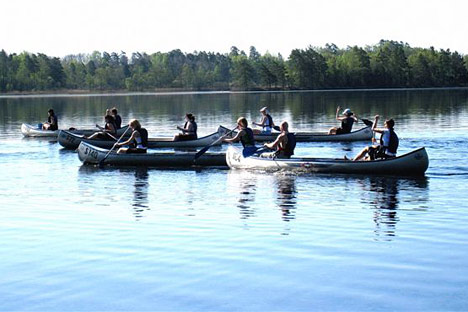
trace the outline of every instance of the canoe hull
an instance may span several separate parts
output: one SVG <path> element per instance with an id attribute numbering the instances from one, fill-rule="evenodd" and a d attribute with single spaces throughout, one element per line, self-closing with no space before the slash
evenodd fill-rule
<path id="1" fill-rule="evenodd" d="M 21 127 L 21 131 L 24 137 L 41 137 L 58 138 L 60 131 L 64 131 L 66 130 L 57 130 L 53 131 L 47 130 L 43 130 L 34 125 L 27 124 L 23 123 Z M 90 135 L 100 130 L 96 129 L 78 129 L 74 130 L 67 130 L 67 132 L 74 134 L 81 135 Z M 127 126 L 117 130 L 117 135 L 122 135 L 124 131 L 129 127 Z"/>
<path id="2" fill-rule="evenodd" d="M 160 167 L 167 168 L 174 168 L 205 167 L 220 167 L 227 168 L 226 159 L 225 154 L 206 153 L 199 158 L 194 162 L 195 153 L 172 152 L 161 152 L 155 153 L 149 152 L 145 154 L 118 154 L 114 151 L 109 154 L 107 158 L 104 157 L 109 153 L 107 149 L 100 148 L 84 142 L 81 142 L 78 148 L 78 158 L 85 164 L 100 164 L 101 160 L 103 165 L 126 166 Z"/>
<path id="3" fill-rule="evenodd" d="M 276 170 L 295 170 L 304 172 L 323 173 L 363 174 L 407 175 L 423 175 L 427 169 L 429 164 L 429 160 L 425 148 L 421 148 L 395 158 L 385 160 L 367 161 L 352 161 L 341 159 L 313 158 L 270 159 L 255 156 L 243 157 L 241 149 L 233 147 L 229 147 L 226 154 L 226 161 L 229 167 L 233 169 Z"/>
<path id="4" fill-rule="evenodd" d="M 190 148 L 203 147 L 211 144 L 221 137 L 226 132 L 223 127 L 219 127 L 218 131 L 204 137 L 195 140 L 185 141 L 172 141 L 172 138 L 165 137 L 153 138 L 148 138 L 148 148 Z M 83 135 L 79 135 L 65 130 L 61 130 L 58 135 L 58 140 L 59 144 L 68 149 L 75 149 L 83 142 L 102 148 L 109 149 L 114 145 L 115 141 L 111 140 L 93 139 L 92 140 L 84 138 Z M 219 145 L 223 142 L 220 142 L 215 145 Z"/>
<path id="5" fill-rule="evenodd" d="M 57 138 L 57 136 L 59 132 L 58 130 L 53 131 L 49 130 L 43 130 L 33 125 L 23 123 L 21 126 L 21 133 L 22 133 L 24 137 L 34 137 L 53 138 Z"/>
<path id="6" fill-rule="evenodd" d="M 325 133 L 303 132 L 295 132 L 296 140 L 298 142 L 340 142 L 361 141 L 370 140 L 373 134 L 371 128 L 372 127 L 365 127 L 360 129 L 346 134 L 329 135 Z M 269 142 L 274 141 L 279 134 L 279 132 L 274 132 L 271 134 L 258 134 L 254 135 L 255 140 L 259 142 Z"/>

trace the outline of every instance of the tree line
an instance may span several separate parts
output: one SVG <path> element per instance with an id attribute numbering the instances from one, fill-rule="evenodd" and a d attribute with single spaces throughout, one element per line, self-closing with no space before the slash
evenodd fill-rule
<path id="1" fill-rule="evenodd" d="M 293 49 L 286 60 L 281 54 L 273 55 L 267 52 L 263 56 L 252 46 L 247 53 L 233 46 L 229 53 L 198 52 L 184 53 L 178 49 L 166 53 L 158 52 L 151 54 L 136 52 L 129 57 L 125 52 L 116 53 L 96 52 L 89 54 L 70 55 L 63 58 L 51 57 L 41 53 L 36 54 L 25 52 L 18 54 L 0 51 L 0 92 L 27 91 L 48 91 L 68 89 L 75 90 L 113 90 L 146 91 L 162 89 L 211 90 L 265 90 L 351 88 L 453 87 L 468 86 L 468 57 L 449 50 L 436 50 L 432 48 L 414 48 L 403 42 L 382 40 L 377 45 L 362 47 L 354 46 L 341 49 L 333 44 L 328 44 L 323 47 L 314 47 L 310 46 L 305 49 Z"/>

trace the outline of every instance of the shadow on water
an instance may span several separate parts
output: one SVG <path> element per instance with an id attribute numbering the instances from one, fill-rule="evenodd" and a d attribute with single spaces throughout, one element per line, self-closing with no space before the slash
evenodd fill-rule
<path id="1" fill-rule="evenodd" d="M 418 210 L 425 210 L 421 207 L 421 203 L 427 202 L 427 197 L 428 179 L 424 177 L 418 178 L 409 178 L 385 177 L 373 176 L 366 179 L 360 180 L 359 182 L 363 191 L 362 195 L 364 203 L 368 204 L 373 211 L 373 220 L 375 224 L 375 228 L 374 232 L 377 239 L 390 240 L 396 236 L 396 230 L 397 223 L 401 220 L 398 214 L 399 206 L 401 201 L 405 201 L 405 207 L 409 203 L 413 202 L 418 204 Z"/>

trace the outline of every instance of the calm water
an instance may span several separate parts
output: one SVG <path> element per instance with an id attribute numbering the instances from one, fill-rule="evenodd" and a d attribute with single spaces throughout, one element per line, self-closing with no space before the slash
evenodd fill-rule
<path id="1" fill-rule="evenodd" d="M 468 310 L 468 206 L 466 199 L 468 176 L 468 90 L 447 90 L 441 91 L 336 92 L 152 95 L 0 98 L 0 169 L 2 176 L 0 183 L 0 310 L 58 311 L 147 310 L 221 311 L 242 310 L 271 311 L 325 310 Z M 58 113 L 61 127 L 91 126 L 101 122 L 106 107 L 117 106 L 124 120 L 135 117 L 142 121 L 152 135 L 172 135 L 188 110 L 197 116 L 200 134 L 211 132 L 220 124 L 232 127 L 239 115 L 259 121 L 258 108 L 269 106 L 276 121 L 288 120 L 294 130 L 324 130 L 336 124 L 334 114 L 337 105 L 351 108 L 362 117 L 371 119 L 376 114 L 395 118 L 401 153 L 426 145 L 431 163 L 425 178 L 416 179 L 371 176 L 267 174 L 225 170 L 167 170 L 120 168 L 100 169 L 81 165 L 75 152 L 63 150 L 57 143 L 39 139 L 23 139 L 19 129 L 22 122 L 37 123 L 45 120 L 47 109 L 52 106 Z M 355 155 L 367 142 L 350 143 L 298 143 L 296 154 L 338 157 Z"/>

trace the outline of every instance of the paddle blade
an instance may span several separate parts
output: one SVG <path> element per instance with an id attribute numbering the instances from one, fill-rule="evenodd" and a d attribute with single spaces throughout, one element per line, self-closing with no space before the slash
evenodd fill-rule
<path id="1" fill-rule="evenodd" d="M 207 145 L 209 146 L 206 146 L 196 153 L 194 157 L 194 161 L 195 161 L 207 151 L 212 145 Z"/>
<path id="2" fill-rule="evenodd" d="M 273 129 L 277 131 L 281 131 L 280 127 L 278 126 L 274 126 Z"/>
<path id="3" fill-rule="evenodd" d="M 373 122 L 367 119 L 361 119 L 363 123 L 367 126 L 372 126 L 373 124 Z"/>

